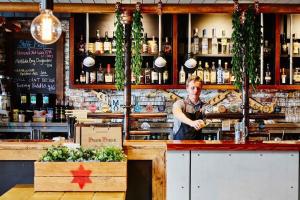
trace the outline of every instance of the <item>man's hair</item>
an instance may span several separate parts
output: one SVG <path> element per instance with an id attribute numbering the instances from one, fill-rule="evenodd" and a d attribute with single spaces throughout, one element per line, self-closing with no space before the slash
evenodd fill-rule
<path id="1" fill-rule="evenodd" d="M 189 76 L 186 82 L 186 87 L 188 87 L 189 83 L 192 81 L 196 82 L 200 82 L 202 86 L 202 82 L 199 76 L 196 76 L 192 75 L 190 76 Z"/>

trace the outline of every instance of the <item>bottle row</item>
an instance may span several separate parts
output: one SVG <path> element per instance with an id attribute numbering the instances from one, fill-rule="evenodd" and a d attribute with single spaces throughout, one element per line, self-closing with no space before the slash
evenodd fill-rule
<path id="1" fill-rule="evenodd" d="M 283 33 L 280 35 L 281 51 L 281 55 L 289 55 L 292 50 L 293 55 L 300 55 L 300 43 L 299 39 L 296 39 L 296 33 L 292 34 L 293 45 L 292 49 L 291 47 L 290 40 L 289 43 L 285 33 Z"/>
<path id="2" fill-rule="evenodd" d="M 94 42 L 90 42 L 86 45 L 83 38 L 83 35 L 81 35 L 80 40 L 77 45 L 77 51 L 79 54 L 83 54 L 87 51 L 91 53 L 99 55 L 104 54 L 112 54 L 116 53 L 116 39 L 114 31 L 112 39 L 108 37 L 108 33 L 106 30 L 104 39 L 103 40 L 100 36 L 100 32 L 101 31 L 97 30 L 96 35 L 96 39 Z M 159 53 L 158 50 L 158 44 L 156 38 L 153 36 L 151 40 L 147 38 L 147 33 L 144 33 L 144 37 L 142 43 L 142 51 L 141 53 L 149 54 L 153 54 L 155 55 Z M 171 54 L 172 52 L 172 46 L 170 42 L 168 37 L 165 37 L 165 41 L 162 46 L 162 49 L 163 53 L 167 54 Z"/>
<path id="3" fill-rule="evenodd" d="M 199 37 L 198 29 L 197 27 L 194 31 L 192 46 L 192 52 L 194 55 L 199 54 L 205 55 L 210 54 L 216 55 L 220 54 L 227 55 L 231 54 L 232 47 L 232 43 L 229 41 L 231 40 L 226 37 L 226 33 L 225 30 L 222 30 L 222 36 L 221 38 L 217 38 L 217 31 L 214 27 L 212 30 L 212 38 L 208 38 L 207 35 L 207 29 L 203 29 L 202 34 L 202 38 Z"/>
<path id="4" fill-rule="evenodd" d="M 76 79 L 76 84 L 113 84 L 115 81 L 115 77 L 114 68 L 111 67 L 111 64 L 107 64 L 106 68 L 103 68 L 101 63 L 100 62 L 98 69 L 91 70 L 89 71 L 82 69 L 81 74 L 80 72 L 79 78 Z M 155 67 L 150 68 L 148 61 L 147 63 L 146 61 L 145 66 L 142 70 L 140 77 L 138 77 L 139 81 L 137 81 L 137 77 L 132 73 L 131 74 L 131 83 L 135 83 L 139 82 L 139 84 L 168 84 L 170 83 L 169 78 L 169 74 L 168 70 L 166 70 L 162 72 L 158 72 L 153 68 Z"/>

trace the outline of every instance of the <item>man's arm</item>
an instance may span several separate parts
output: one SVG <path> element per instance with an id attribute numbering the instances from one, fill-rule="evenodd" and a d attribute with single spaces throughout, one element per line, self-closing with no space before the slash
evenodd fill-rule
<path id="1" fill-rule="evenodd" d="M 182 122 L 191 126 L 192 127 L 193 127 L 197 130 L 199 130 L 205 126 L 205 124 L 203 120 L 194 120 L 194 121 L 190 119 L 183 113 L 181 108 L 177 106 L 173 106 L 172 112 L 173 112 L 174 117 L 175 117 Z"/>

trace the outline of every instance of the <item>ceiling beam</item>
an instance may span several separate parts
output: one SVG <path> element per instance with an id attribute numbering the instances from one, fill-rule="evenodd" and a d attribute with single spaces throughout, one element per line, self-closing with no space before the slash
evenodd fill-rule
<path id="1" fill-rule="evenodd" d="M 163 4 L 162 12 L 166 14 L 174 14 L 191 13 L 195 14 L 206 13 L 232 13 L 233 9 L 233 4 Z M 55 3 L 54 6 L 54 12 L 61 13 L 113 13 L 115 10 L 115 4 L 85 4 L 59 3 Z M 37 3 L 4 2 L 0 2 L 0 12 L 39 12 L 39 4 Z M 260 4 L 260 11 L 263 13 L 300 13 L 300 4 L 292 4 L 286 5 L 280 4 Z M 156 13 L 158 12 L 156 4 L 142 4 L 142 13 Z M 124 9 L 135 9 L 135 4 L 126 4 L 122 5 Z M 247 4 L 241 4 L 241 8 L 246 8 Z"/>

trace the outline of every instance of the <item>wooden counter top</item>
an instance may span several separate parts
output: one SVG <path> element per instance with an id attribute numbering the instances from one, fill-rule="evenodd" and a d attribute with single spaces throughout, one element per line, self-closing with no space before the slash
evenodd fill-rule
<path id="1" fill-rule="evenodd" d="M 248 142 L 245 144 L 235 144 L 234 141 L 203 141 L 183 140 L 169 140 L 171 141 L 167 141 L 167 150 L 199 150 L 222 151 L 299 151 L 300 149 L 300 141 L 283 141 L 275 142 L 271 141 L 261 142 Z"/>

